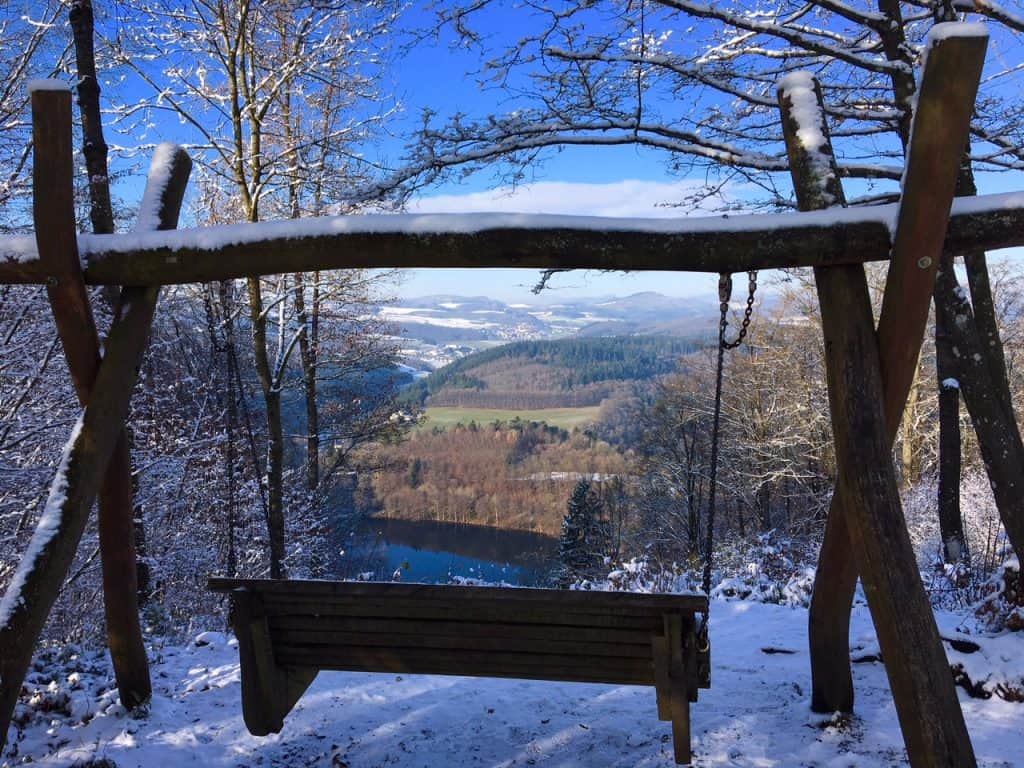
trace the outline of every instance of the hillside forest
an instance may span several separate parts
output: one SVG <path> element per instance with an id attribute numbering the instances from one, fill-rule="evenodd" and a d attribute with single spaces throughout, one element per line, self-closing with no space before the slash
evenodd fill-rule
<path id="1" fill-rule="evenodd" d="M 617 532 L 601 555 L 641 555 L 681 563 L 703 557 L 714 385 L 713 349 L 706 343 L 627 338 L 505 345 L 461 359 L 402 391 L 401 399 L 425 407 L 406 439 L 379 451 L 380 467 L 365 481 L 373 514 L 409 520 L 460 522 L 560 535 L 569 497 L 581 481 L 588 482 L 600 517 Z M 757 309 L 748 342 L 726 356 L 720 450 L 717 540 L 731 546 L 767 538 L 794 546 L 793 558 L 806 557 L 820 540 L 835 475 L 816 298 L 807 275 L 795 271 L 773 286 L 779 299 Z M 960 583 L 973 566 L 977 578 L 996 567 L 1008 550 L 967 413 L 961 413 L 963 474 L 957 501 L 966 557 L 950 561 L 943 544 L 951 532 L 941 528 L 934 508 L 939 462 L 939 395 L 955 382 L 936 384 L 934 346 L 926 343 L 895 449 L 902 491 L 922 569 L 936 577 L 936 590 Z M 1014 393 L 1020 393 L 1024 380 L 1021 370 L 1021 296 L 1015 265 L 1003 264 L 995 271 L 1000 320 Z M 634 349 L 641 344 L 674 360 L 675 371 L 661 374 L 658 362 L 644 376 L 604 379 L 605 363 L 583 364 L 584 349 L 596 360 L 613 348 Z M 607 392 L 589 422 L 565 428 L 539 421 L 543 411 L 526 420 L 515 416 L 515 404 L 566 406 L 596 386 Z M 481 421 L 476 403 L 507 407 L 504 420 Z M 444 407 L 444 426 L 431 425 L 431 409 L 460 402 L 468 391 L 470 399 L 463 408 Z M 532 392 L 525 396 L 519 386 L 526 377 Z M 462 422 L 451 426 L 452 414 L 463 412 Z"/>

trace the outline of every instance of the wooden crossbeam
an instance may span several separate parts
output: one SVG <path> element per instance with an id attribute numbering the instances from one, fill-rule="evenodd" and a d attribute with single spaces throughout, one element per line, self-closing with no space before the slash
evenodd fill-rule
<path id="1" fill-rule="evenodd" d="M 347 268 L 401 267 L 570 268 L 727 272 L 887 260 L 892 244 L 890 228 L 898 213 L 895 205 L 851 209 L 840 213 L 757 215 L 646 221 L 566 216 L 501 215 L 433 215 L 353 217 L 223 226 L 151 235 L 83 235 L 79 241 L 86 263 L 84 281 L 90 285 L 156 285 L 225 280 L 263 274 Z M 1024 245 L 1024 195 L 984 195 L 962 203 L 952 215 L 943 248 L 952 252 L 975 246 L 989 250 Z M 0 236 L 0 283 L 44 283 L 48 272 L 35 256 L 32 238 Z"/>
<path id="2" fill-rule="evenodd" d="M 850 558 L 837 548 L 851 542 L 862 575 L 912 766 L 971 766 L 975 759 L 945 655 L 917 567 L 900 504 L 890 453 L 893 434 L 911 384 L 906 369 L 916 365 L 957 171 L 982 68 L 987 35 L 941 36 L 931 41 L 917 112 L 884 306 L 877 341 L 864 269 L 851 265 L 815 269 L 824 332 L 830 402 L 839 468 L 839 483 L 830 515 L 846 516 L 845 525 L 829 524 L 833 536 L 845 527 L 844 542 L 832 541 L 831 557 Z M 812 127 L 826 142 L 816 161 L 808 160 L 791 107 L 792 96 L 783 85 L 780 96 L 795 186 L 804 207 L 820 206 L 828 199 L 843 201 L 818 88 L 815 94 L 820 124 Z M 852 707 L 853 688 L 833 659 L 821 681 L 836 686 L 832 693 Z M 813 171 L 822 167 L 821 157 L 829 158 L 831 172 L 814 179 Z M 848 669 L 848 641 L 844 636 L 842 664 Z M 839 633 L 834 626 L 826 638 L 834 642 Z M 831 595 L 815 593 L 816 600 L 827 600 Z M 844 630 L 848 633 L 848 602 Z M 816 650 L 812 620 L 812 650 Z"/>

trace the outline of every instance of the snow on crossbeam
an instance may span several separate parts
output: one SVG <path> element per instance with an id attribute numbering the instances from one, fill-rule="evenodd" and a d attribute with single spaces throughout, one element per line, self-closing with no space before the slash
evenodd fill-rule
<path id="1" fill-rule="evenodd" d="M 523 214 L 419 214 L 343 216 L 116 235 L 80 235 L 78 240 L 88 284 L 149 285 L 198 282 L 263 274 L 337 268 L 388 267 L 462 267 L 581 268 L 717 272 L 861 262 L 888 258 L 896 204 L 796 214 L 639 219 Z M 953 251 L 974 247 L 990 249 L 1024 245 L 1024 192 L 964 199 L 955 204 L 945 246 Z M 38 283 L 46 279 L 28 237 L 0 237 L 0 282 Z"/>

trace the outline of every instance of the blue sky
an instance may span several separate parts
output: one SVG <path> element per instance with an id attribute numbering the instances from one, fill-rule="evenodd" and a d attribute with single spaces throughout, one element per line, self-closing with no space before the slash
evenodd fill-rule
<path id="1" fill-rule="evenodd" d="M 618 147 L 569 148 L 548 153 L 545 162 L 533 169 L 532 178 L 515 189 L 498 186 L 497 176 L 486 171 L 428 190 L 409 203 L 410 211 L 478 212 L 505 211 L 636 217 L 662 217 L 679 215 L 666 205 L 678 200 L 691 185 L 665 172 L 662 152 L 622 145 Z M 387 123 L 387 133 L 371 151 L 390 164 L 400 162 L 409 136 L 419 124 L 421 109 L 430 108 L 437 112 L 439 121 L 459 110 L 473 116 L 502 113 L 512 108 L 507 95 L 479 87 L 471 73 L 480 66 L 480 51 L 452 45 L 453 37 L 448 33 L 435 41 L 428 41 L 395 56 L 380 90 L 401 103 L 402 111 Z M 399 293 L 409 296 L 438 293 L 485 295 L 509 301 L 533 300 L 530 288 L 538 281 L 538 270 L 408 270 Z M 714 291 L 714 277 L 674 273 L 616 274 L 576 272 L 558 276 L 551 282 L 550 295 L 564 297 L 617 295 L 653 290 L 679 297 Z M 499 47 L 520 37 L 531 23 L 529 10 L 521 9 L 483 18 L 488 47 Z M 169 114 L 156 112 L 151 119 L 160 126 L 148 140 L 195 141 L 192 131 Z M 118 187 L 122 197 L 129 202 L 140 194 L 145 172 L 141 165 Z M 149 88 L 130 81 L 114 90 L 122 99 L 148 95 Z M 433 17 L 414 9 L 401 21 L 404 28 L 422 27 Z M 132 143 L 131 138 L 112 133 L 112 143 Z"/>

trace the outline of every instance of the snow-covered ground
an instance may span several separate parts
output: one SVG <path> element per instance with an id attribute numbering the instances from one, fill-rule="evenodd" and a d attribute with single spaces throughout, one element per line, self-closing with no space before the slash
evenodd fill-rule
<path id="1" fill-rule="evenodd" d="M 32 679 L 39 692 L 32 713 L 22 705 L 23 728 L 12 728 L 3 765 L 69 766 L 77 760 L 107 758 L 119 768 L 177 766 L 302 766 L 423 768 L 485 766 L 673 766 L 669 724 L 657 721 L 653 689 L 623 686 L 355 673 L 322 673 L 288 718 L 282 733 L 265 738 L 250 737 L 241 719 L 237 650 L 233 641 L 218 633 L 205 633 L 202 644 L 153 651 L 155 695 L 149 715 L 133 720 L 116 702 L 104 656 L 86 653 L 71 662 L 43 664 Z M 902 740 L 882 664 L 873 662 L 854 664 L 858 715 L 847 722 L 825 721 L 809 712 L 809 679 L 806 639 L 806 610 L 758 603 L 714 601 L 712 608 L 713 680 L 692 711 L 696 766 L 833 766 L 837 768 L 904 765 Z M 971 698 L 959 692 L 980 766 L 1024 766 L 1024 704 Z M 1024 632 L 981 640 L 982 650 L 960 660 L 1002 675 L 1024 676 Z M 858 606 L 853 617 L 854 658 L 871 657 L 878 649 L 866 609 Z M 938 615 L 943 636 L 955 636 L 958 616 Z"/>

